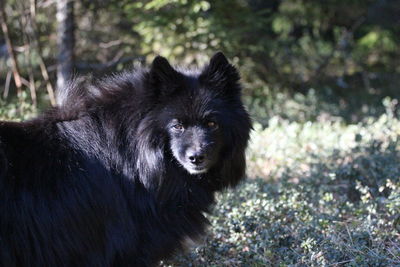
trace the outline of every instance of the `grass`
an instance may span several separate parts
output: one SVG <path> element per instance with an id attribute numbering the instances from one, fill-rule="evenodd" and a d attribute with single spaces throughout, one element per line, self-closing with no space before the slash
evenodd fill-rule
<path id="1" fill-rule="evenodd" d="M 256 123 L 248 153 L 248 179 L 237 188 L 218 195 L 218 203 L 209 219 L 211 223 L 210 232 L 201 245 L 160 265 L 165 266 L 400 266 L 400 124 L 399 115 L 396 110 L 397 100 L 385 99 L 381 107 L 384 111 L 380 116 L 368 117 L 355 124 L 349 124 L 337 118 L 313 116 L 315 119 L 295 120 L 280 116 L 278 112 L 266 121 L 267 128 Z M 0 111 L 0 118 L 5 119 L 24 119 L 37 112 L 28 104 L 19 105 L 2 103 Z M 306 104 L 300 107 L 312 115 L 312 104 L 307 111 Z"/>

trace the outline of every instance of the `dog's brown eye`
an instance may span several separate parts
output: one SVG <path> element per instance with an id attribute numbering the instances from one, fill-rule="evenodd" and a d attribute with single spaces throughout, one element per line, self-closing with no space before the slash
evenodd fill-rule
<path id="1" fill-rule="evenodd" d="M 174 129 L 180 131 L 182 131 L 184 128 L 182 124 L 177 124 L 173 126 Z"/>
<path id="2" fill-rule="evenodd" d="M 207 124 L 208 127 L 211 128 L 216 128 L 217 127 L 217 123 L 213 121 L 208 121 Z"/>

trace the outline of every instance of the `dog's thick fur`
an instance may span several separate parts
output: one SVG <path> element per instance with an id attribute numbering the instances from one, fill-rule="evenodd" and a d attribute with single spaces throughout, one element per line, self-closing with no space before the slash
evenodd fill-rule
<path id="1" fill-rule="evenodd" d="M 226 59 L 222 53 L 217 53 L 206 67 L 199 71 L 179 71 L 171 67 L 166 59 L 157 56 L 150 68 L 128 72 L 88 84 L 74 82 L 59 95 L 60 106 L 35 119 L 24 122 L 0 122 L 0 266 L 153 266 L 182 247 L 185 239 L 195 239 L 204 234 L 207 221 L 203 215 L 214 202 L 214 192 L 236 184 L 243 178 L 245 169 L 245 152 L 251 126 L 249 117 L 240 100 L 241 89 L 237 71 Z"/>

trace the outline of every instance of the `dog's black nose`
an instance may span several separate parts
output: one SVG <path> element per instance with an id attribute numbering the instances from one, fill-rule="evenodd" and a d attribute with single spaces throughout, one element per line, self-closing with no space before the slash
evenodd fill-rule
<path id="1" fill-rule="evenodd" d="M 197 165 L 203 163 L 205 159 L 205 155 L 201 153 L 197 152 L 192 152 L 188 154 L 188 158 L 189 160 L 192 164 L 196 164 Z"/>

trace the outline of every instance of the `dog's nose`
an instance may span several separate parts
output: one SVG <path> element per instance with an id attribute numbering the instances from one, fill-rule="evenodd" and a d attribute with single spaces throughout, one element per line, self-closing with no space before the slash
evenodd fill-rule
<path id="1" fill-rule="evenodd" d="M 203 163 L 205 159 L 205 155 L 203 153 L 197 152 L 191 152 L 188 154 L 188 158 L 189 160 L 192 164 L 196 164 L 197 165 Z"/>

